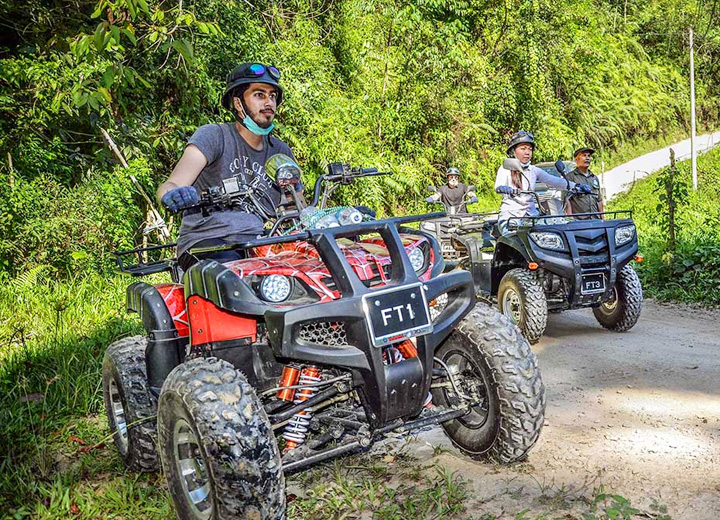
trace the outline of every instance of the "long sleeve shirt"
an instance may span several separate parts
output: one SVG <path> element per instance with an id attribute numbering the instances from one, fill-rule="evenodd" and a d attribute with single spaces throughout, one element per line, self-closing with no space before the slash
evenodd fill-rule
<path id="1" fill-rule="evenodd" d="M 536 207 L 534 199 L 531 195 L 525 194 L 520 194 L 515 196 L 503 195 L 502 201 L 499 212 L 499 220 L 503 221 L 511 217 L 538 216 L 539 212 Z M 523 169 L 521 178 L 522 184 L 521 190 L 526 191 L 534 191 L 537 182 L 539 181 L 557 189 L 567 189 L 567 183 L 564 178 L 554 176 L 535 166 L 529 165 Z M 495 186 L 496 190 L 499 186 L 506 186 L 515 187 L 512 183 L 512 176 L 511 171 L 506 169 L 501 166 L 497 172 Z M 575 182 L 570 182 L 570 188 L 575 186 Z"/>

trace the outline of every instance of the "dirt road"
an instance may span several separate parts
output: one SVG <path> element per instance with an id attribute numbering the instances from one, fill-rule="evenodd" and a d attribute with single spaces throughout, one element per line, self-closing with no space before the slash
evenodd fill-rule
<path id="1" fill-rule="evenodd" d="M 546 423 L 540 439 L 526 463 L 508 468 L 478 464 L 460 455 L 437 429 L 423 434 L 413 451 L 422 459 L 432 457 L 431 445 L 442 445 L 451 448 L 436 459 L 471 480 L 472 499 L 482 506 L 482 511 L 509 519 L 525 508 L 531 508 L 524 518 L 552 510 L 566 514 L 581 510 L 582 497 L 591 498 L 598 486 L 631 500 L 633 505 L 646 509 L 663 503 L 674 520 L 720 520 L 720 311 L 698 311 L 689 307 L 646 302 L 640 322 L 630 333 L 618 334 L 600 329 L 589 310 L 550 315 L 546 336 L 535 346 L 547 391 Z"/>

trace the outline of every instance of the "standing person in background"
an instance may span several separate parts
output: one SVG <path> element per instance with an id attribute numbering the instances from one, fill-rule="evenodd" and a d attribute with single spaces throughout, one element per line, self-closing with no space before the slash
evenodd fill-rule
<path id="1" fill-rule="evenodd" d="M 539 212 L 536 207 L 533 195 L 522 193 L 520 191 L 534 191 L 537 180 L 558 189 L 572 188 L 581 193 L 591 193 L 591 187 L 586 185 L 573 182 L 568 183 L 565 179 L 556 177 L 530 164 L 535 146 L 534 137 L 532 133 L 525 131 L 519 131 L 512 136 L 507 149 L 507 155 L 518 159 L 522 166 L 522 171 L 510 171 L 501 166 L 496 173 L 495 191 L 503 196 L 499 212 L 498 223 L 499 230 L 503 234 L 508 233 L 513 226 L 508 220 L 513 217 L 538 216 Z"/>
<path id="2" fill-rule="evenodd" d="M 578 183 L 586 184 L 590 186 L 592 190 L 590 194 L 569 197 L 565 210 L 567 214 L 590 213 L 596 213 L 603 212 L 604 208 L 599 179 L 596 175 L 591 172 L 589 168 L 592 160 L 592 156 L 595 152 L 593 148 L 583 147 L 575 150 L 573 156 L 577 168 L 566 174 L 568 180 Z M 577 218 L 582 219 L 601 218 L 599 215 L 578 216 Z"/>

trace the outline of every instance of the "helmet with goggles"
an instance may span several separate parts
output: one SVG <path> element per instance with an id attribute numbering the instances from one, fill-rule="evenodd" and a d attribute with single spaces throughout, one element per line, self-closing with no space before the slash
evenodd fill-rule
<path id="1" fill-rule="evenodd" d="M 252 83 L 264 83 L 275 87 L 277 91 L 277 107 L 281 104 L 283 96 L 283 91 L 279 84 L 279 80 L 281 76 L 280 72 L 276 67 L 255 63 L 244 63 L 234 68 L 227 76 L 225 91 L 221 99 L 221 103 L 224 108 L 233 111 L 232 100 L 234 90 L 241 85 L 248 85 Z"/>
<path id="2" fill-rule="evenodd" d="M 535 146 L 534 135 L 530 132 L 522 130 L 516 133 L 512 136 L 507 149 L 507 155 L 512 157 L 515 147 L 521 144 L 525 143 L 531 145 L 534 151 Z"/>

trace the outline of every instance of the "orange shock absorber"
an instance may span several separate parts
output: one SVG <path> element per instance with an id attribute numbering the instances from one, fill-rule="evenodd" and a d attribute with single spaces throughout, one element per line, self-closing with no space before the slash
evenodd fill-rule
<path id="1" fill-rule="evenodd" d="M 416 346 L 412 342 L 411 340 L 407 339 L 402 342 L 396 347 L 400 352 L 405 359 L 409 359 L 417 357 L 418 353 Z"/>
<path id="2" fill-rule="evenodd" d="M 277 391 L 277 398 L 286 401 L 293 401 L 295 396 L 296 389 L 292 388 L 282 388 L 285 387 L 294 386 L 298 384 L 301 372 L 299 368 L 290 365 L 286 365 L 283 370 L 279 386 L 281 389 Z"/>
<path id="3" fill-rule="evenodd" d="M 286 441 L 285 452 L 293 449 L 304 442 L 308 432 L 311 417 L 311 413 L 307 410 L 302 410 L 294 415 L 285 427 L 283 435 Z M 320 370 L 314 366 L 306 366 L 300 373 L 297 384 L 302 385 L 312 385 L 321 381 Z M 308 400 L 317 393 L 318 387 L 307 386 L 299 389 L 295 394 L 294 404 L 298 404 Z"/>

